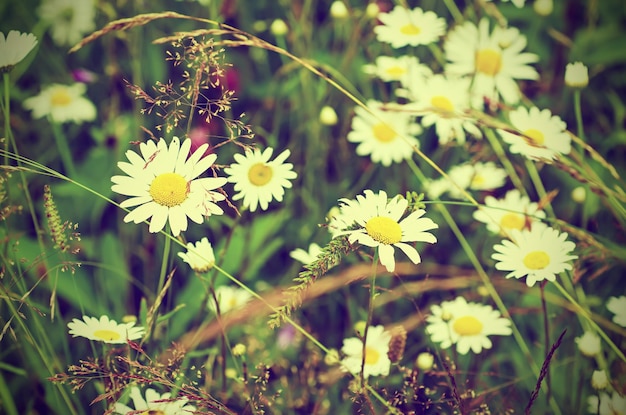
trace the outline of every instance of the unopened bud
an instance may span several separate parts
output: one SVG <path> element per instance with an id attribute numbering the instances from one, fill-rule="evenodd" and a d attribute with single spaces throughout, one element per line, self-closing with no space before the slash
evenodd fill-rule
<path id="1" fill-rule="evenodd" d="M 553 10 L 553 0 L 536 0 L 534 1 L 533 6 L 534 12 L 543 17 L 547 16 L 551 14 Z"/>
<path id="2" fill-rule="evenodd" d="M 275 19 L 272 23 L 270 27 L 270 30 L 273 35 L 278 36 L 283 36 L 287 34 L 288 30 L 287 24 L 281 19 Z"/>
<path id="3" fill-rule="evenodd" d="M 588 68 L 584 64 L 580 62 L 573 63 L 568 63 L 566 67 L 565 74 L 565 84 L 570 87 L 575 88 L 583 88 L 587 86 L 589 82 L 588 72 Z"/>
<path id="4" fill-rule="evenodd" d="M 329 106 L 325 106 L 321 109 L 319 117 L 321 123 L 328 126 L 336 125 L 338 121 L 338 117 L 336 111 L 331 107 Z"/>
<path id="5" fill-rule="evenodd" d="M 336 0 L 331 4 L 330 11 L 331 16 L 336 19 L 344 19 L 349 16 L 348 15 L 348 10 L 346 6 L 342 1 L 338 0 Z"/>

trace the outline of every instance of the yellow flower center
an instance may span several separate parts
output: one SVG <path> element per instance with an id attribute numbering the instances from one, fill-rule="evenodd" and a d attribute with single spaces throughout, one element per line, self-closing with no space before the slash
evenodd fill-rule
<path id="1" fill-rule="evenodd" d="M 368 220 L 365 226 L 366 231 L 374 240 L 383 244 L 393 244 L 401 241 L 402 235 L 402 230 L 399 224 L 391 218 L 378 216 Z"/>
<path id="2" fill-rule="evenodd" d="M 64 107 L 68 105 L 72 102 L 72 98 L 65 88 L 60 88 L 55 90 L 51 96 L 51 100 L 50 101 L 53 107 Z"/>
<path id="3" fill-rule="evenodd" d="M 399 66 L 394 66 L 387 68 L 385 71 L 388 75 L 393 77 L 398 78 L 407 73 L 407 72 L 406 68 Z"/>
<path id="4" fill-rule="evenodd" d="M 97 338 L 103 341 L 112 341 L 117 340 L 121 337 L 119 333 L 115 331 L 103 329 L 104 330 L 98 330 L 94 331 L 93 335 Z"/>
<path id="5" fill-rule="evenodd" d="M 378 351 L 371 347 L 366 346 L 365 351 L 365 363 L 369 365 L 371 365 L 375 364 L 379 361 L 380 357 L 380 353 Z"/>
<path id="6" fill-rule="evenodd" d="M 229 309 L 232 309 L 236 307 L 238 303 L 237 298 L 233 297 L 231 297 L 228 302 Z"/>
<path id="7" fill-rule="evenodd" d="M 375 138 L 379 141 L 385 143 L 393 141 L 396 136 L 396 134 L 393 129 L 386 124 L 382 123 L 377 123 L 379 124 L 374 125 L 372 129 Z"/>
<path id="8" fill-rule="evenodd" d="M 481 333 L 483 329 L 483 325 L 476 317 L 470 316 L 464 316 L 455 320 L 452 326 L 453 330 L 458 334 L 462 336 L 469 336 L 476 335 Z"/>
<path id="9" fill-rule="evenodd" d="M 454 110 L 454 106 L 450 100 L 446 97 L 439 95 L 440 96 L 435 96 L 431 98 L 431 104 L 434 108 L 445 111 L 446 112 L 453 112 Z"/>
<path id="10" fill-rule="evenodd" d="M 515 229 L 522 230 L 525 225 L 525 220 L 524 216 L 512 213 L 508 213 L 503 215 L 500 221 L 501 227 L 507 229 Z"/>
<path id="11" fill-rule="evenodd" d="M 475 187 L 474 188 L 482 186 L 485 182 L 486 181 L 484 176 L 477 174 L 473 176 L 471 183 L 471 187 Z"/>
<path id="12" fill-rule="evenodd" d="M 421 29 L 418 27 L 412 24 L 408 24 L 406 25 L 405 25 L 400 28 L 400 32 L 405 35 L 413 36 L 418 35 L 421 33 Z"/>
<path id="13" fill-rule="evenodd" d="M 492 49 L 482 49 L 476 53 L 475 65 L 477 71 L 485 74 L 490 76 L 494 76 L 499 73 L 502 63 L 502 58 L 500 52 Z"/>
<path id="14" fill-rule="evenodd" d="M 528 129 L 523 132 L 524 136 L 530 138 L 531 144 L 542 145 L 543 145 L 545 138 L 542 132 L 536 129 Z"/>
<path id="15" fill-rule="evenodd" d="M 184 177 L 176 173 L 164 173 L 154 178 L 150 186 L 149 192 L 155 202 L 163 206 L 172 207 L 182 204 L 186 199 L 189 192 L 188 184 Z"/>
<path id="16" fill-rule="evenodd" d="M 273 176 L 273 171 L 271 167 L 266 164 L 262 163 L 256 163 L 249 168 L 248 174 L 248 178 L 251 184 L 260 187 L 265 185 L 270 182 Z"/>
<path id="17" fill-rule="evenodd" d="M 550 258 L 548 254 L 544 251 L 532 251 L 525 256 L 523 260 L 523 264 L 529 269 L 534 270 L 543 269 L 550 264 Z"/>
<path id="18" fill-rule="evenodd" d="M 165 415 L 165 412 L 161 410 L 158 410 L 150 409 L 140 413 L 140 415 Z"/>

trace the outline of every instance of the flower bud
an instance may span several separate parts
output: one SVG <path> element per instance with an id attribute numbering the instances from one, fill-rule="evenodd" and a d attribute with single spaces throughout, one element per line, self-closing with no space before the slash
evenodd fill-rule
<path id="1" fill-rule="evenodd" d="M 367 5 L 365 13 L 368 17 L 372 18 L 376 18 L 380 12 L 380 8 L 376 2 L 372 2 Z"/>
<path id="2" fill-rule="evenodd" d="M 275 36 L 280 37 L 286 35 L 288 31 L 288 27 L 286 23 L 281 19 L 275 19 L 271 24 L 270 28 L 270 32 Z"/>
<path id="3" fill-rule="evenodd" d="M 600 353 L 601 349 L 601 344 L 600 337 L 596 334 L 587 330 L 582 336 L 576 338 L 575 340 L 582 354 L 588 357 L 593 357 Z"/>
<path id="4" fill-rule="evenodd" d="M 338 117 L 336 111 L 331 107 L 329 106 L 325 106 L 321 109 L 319 117 L 321 123 L 328 126 L 336 125 L 338 121 Z"/>
<path id="5" fill-rule="evenodd" d="M 583 88 L 587 86 L 589 82 L 588 72 L 588 68 L 584 64 L 580 62 L 573 63 L 568 63 L 566 67 L 565 74 L 565 84 L 570 87 L 575 88 Z"/>
<path id="6" fill-rule="evenodd" d="M 553 9 L 553 0 L 535 0 L 533 7 L 534 11 L 540 16 L 544 17 L 549 15 L 552 13 Z"/>
<path id="7" fill-rule="evenodd" d="M 336 0 L 331 4 L 330 11 L 330 15 L 335 19 L 345 19 L 349 14 L 348 10 L 345 4 L 340 0 Z"/>
<path id="8" fill-rule="evenodd" d="M 434 363 L 434 357 L 431 353 L 427 352 L 423 352 L 418 355 L 418 356 L 416 360 L 416 364 L 419 369 L 423 371 L 425 371 L 429 370 L 433 367 Z"/>
<path id="9" fill-rule="evenodd" d="M 603 370 L 595 370 L 592 375 L 591 382 L 593 388 L 597 390 L 603 389 L 607 387 L 609 383 L 608 378 L 605 371 Z"/>
<path id="10" fill-rule="evenodd" d="M 586 191 L 584 187 L 580 186 L 578 186 L 572 190 L 571 195 L 572 200 L 577 203 L 582 203 L 585 201 L 586 197 Z"/>

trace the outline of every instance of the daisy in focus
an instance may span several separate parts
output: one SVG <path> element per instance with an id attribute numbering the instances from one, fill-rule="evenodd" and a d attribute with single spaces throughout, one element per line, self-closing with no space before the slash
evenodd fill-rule
<path id="1" fill-rule="evenodd" d="M 473 76 L 472 87 L 472 108 L 481 109 L 485 97 L 494 102 L 499 102 L 500 95 L 507 104 L 517 103 L 522 96 L 516 79 L 536 80 L 540 77 L 536 70 L 529 65 L 538 61 L 538 55 L 530 53 L 521 53 L 527 43 L 526 37 L 514 28 L 505 29 L 497 27 L 490 33 L 488 19 L 482 18 L 477 27 L 474 23 L 468 21 L 449 32 L 444 47 L 445 55 L 448 62 L 445 68 L 446 74 L 456 76 Z"/>
<path id="2" fill-rule="evenodd" d="M 413 56 L 404 55 L 399 57 L 379 56 L 376 59 L 375 64 L 368 64 L 363 66 L 363 71 L 380 79 L 386 82 L 398 81 L 403 85 L 407 85 L 411 83 L 413 79 L 423 79 L 432 74 L 432 70 L 425 65 L 420 63 L 417 57 Z"/>
<path id="3" fill-rule="evenodd" d="M 400 48 L 408 45 L 412 46 L 425 45 L 435 42 L 445 33 L 446 27 L 445 19 L 438 17 L 433 11 L 425 11 L 420 8 L 408 9 L 401 6 L 395 6 L 390 13 L 379 13 L 378 18 L 382 24 L 374 28 L 378 41 L 391 44 L 392 48 Z"/>
<path id="4" fill-rule="evenodd" d="M 568 154 L 571 149 L 571 139 L 566 129 L 566 125 L 559 116 L 553 115 L 548 109 L 540 110 L 536 107 L 533 107 L 528 110 L 523 107 L 518 107 L 517 109 L 510 112 L 509 117 L 511 123 L 522 135 L 512 133 L 502 130 L 497 130 L 505 142 L 511 145 L 510 148 L 511 153 L 520 154 L 531 160 L 536 160 L 549 161 L 556 158 L 560 154 Z"/>
<path id="5" fill-rule="evenodd" d="M 490 306 L 466 301 L 464 297 L 458 297 L 452 301 L 445 301 L 438 305 L 431 306 L 431 315 L 426 318 L 427 323 L 426 332 L 430 334 L 432 342 L 440 343 L 441 348 L 448 348 L 455 343 L 458 353 L 465 355 L 471 350 L 476 354 L 480 353 L 483 349 L 490 349 L 493 345 L 488 336 L 495 335 L 507 336 L 512 333 L 510 320 L 502 317 L 499 311 L 494 309 Z"/>
<path id="6" fill-rule="evenodd" d="M 623 295 L 619 297 L 610 297 L 608 301 L 606 306 L 608 310 L 615 314 L 612 320 L 614 323 L 626 328 L 626 296 Z"/>
<path id="7" fill-rule="evenodd" d="M 372 326 L 368 328 L 365 346 L 365 364 L 363 367 L 363 375 L 366 379 L 370 376 L 387 376 L 389 373 L 391 362 L 388 356 L 389 347 L 389 343 L 391 339 L 391 333 L 385 331 L 384 326 Z M 341 366 L 343 370 L 351 373 L 356 376 L 360 374 L 363 361 L 363 341 L 357 337 L 353 337 L 344 339 L 341 351 L 345 356 L 341 361 Z"/>
<path id="8" fill-rule="evenodd" d="M 545 212 L 539 209 L 538 203 L 531 202 L 529 198 L 521 193 L 518 189 L 514 189 L 507 192 L 503 199 L 498 199 L 490 195 L 485 197 L 485 206 L 478 209 L 472 214 L 475 220 L 485 223 L 488 230 L 494 233 L 500 233 L 505 237 L 512 229 L 521 230 L 527 227 L 531 227 L 545 217 Z"/>
<path id="9" fill-rule="evenodd" d="M 412 135 L 421 134 L 421 127 L 415 123 L 413 115 L 408 111 L 401 111 L 398 106 L 385 106 L 380 101 L 369 100 L 366 104 L 375 116 L 363 108 L 355 107 L 355 116 L 352 121 L 352 129 L 347 136 L 347 140 L 357 144 L 356 153 L 360 156 L 370 156 L 373 163 L 380 163 L 387 167 L 394 162 L 399 163 L 413 156 L 414 147 L 419 147 L 419 141 Z"/>
<path id="10" fill-rule="evenodd" d="M 526 284 L 531 288 L 536 282 L 545 280 L 555 281 L 556 275 L 566 270 L 572 270 L 571 260 L 578 258 L 578 255 L 571 255 L 571 251 L 575 248 L 575 243 L 566 240 L 568 236 L 566 232 L 561 233 L 555 229 L 544 225 L 542 226 L 533 226 L 530 230 L 524 229 L 520 231 L 515 229 L 511 230 L 510 234 L 512 240 L 503 240 L 500 245 L 493 246 L 496 253 L 492 254 L 491 258 L 497 261 L 495 266 L 498 271 L 509 271 L 505 278 L 521 278 L 526 277 Z"/>
<path id="11" fill-rule="evenodd" d="M 108 316 L 104 315 L 99 318 L 83 316 L 83 320 L 75 319 L 68 323 L 69 333 L 74 337 L 85 337 L 85 338 L 111 344 L 123 344 L 130 340 L 135 340 L 141 338 L 145 331 L 143 327 L 135 327 L 135 322 L 125 323 L 118 323 L 114 320 L 110 320 Z"/>
<path id="12" fill-rule="evenodd" d="M 4 33 L 0 31 L 0 73 L 9 72 L 13 67 L 15 65 L 24 59 L 27 54 L 37 45 L 37 38 L 31 33 L 21 33 L 15 30 L 11 30 L 5 37 Z"/>
<path id="13" fill-rule="evenodd" d="M 247 291 L 240 287 L 224 286 L 220 286 L 215 291 L 215 295 L 217 299 L 220 314 L 223 314 L 227 312 L 241 307 L 247 303 L 251 299 L 252 295 Z M 212 296 L 208 302 L 208 308 L 213 312 L 217 311 L 215 300 Z"/>
<path id="14" fill-rule="evenodd" d="M 145 400 L 141 393 L 140 389 L 135 385 L 130 388 L 130 397 L 133 403 L 134 409 L 120 402 L 116 402 L 114 406 L 114 413 L 126 415 L 143 413 L 141 414 L 176 415 L 188 415 L 193 413 L 197 409 L 193 406 L 188 404 L 188 398 L 183 397 L 170 401 L 171 397 L 170 393 L 159 394 L 157 391 L 151 388 L 147 388 L 145 392 Z"/>
<path id="15" fill-rule="evenodd" d="M 421 257 L 415 248 L 406 242 L 422 242 L 435 243 L 436 239 L 434 235 L 426 231 L 439 228 L 430 218 L 422 218 L 426 211 L 422 209 L 414 210 L 403 219 L 408 207 L 408 200 L 398 196 L 388 201 L 386 192 L 382 190 L 377 194 L 370 190 L 365 190 L 364 195 L 357 195 L 356 200 L 339 200 L 342 204 L 346 206 L 359 228 L 355 230 L 346 230 L 336 235 L 347 235 L 350 243 L 357 242 L 368 247 L 377 248 L 381 264 L 390 272 L 395 271 L 394 247 L 401 249 L 414 264 L 421 263 Z"/>
<path id="16" fill-rule="evenodd" d="M 59 84 L 53 84 L 46 87 L 36 96 L 25 99 L 23 104 L 25 108 L 31 110 L 33 118 L 41 118 L 45 116 L 49 116 L 52 122 L 58 123 L 71 122 L 79 124 L 85 121 L 93 121 L 96 117 L 96 108 L 92 102 L 83 96 L 86 91 L 86 85 L 82 83 L 76 83 L 70 86 Z"/>
<path id="17" fill-rule="evenodd" d="M 284 162 L 290 156 L 290 150 L 285 150 L 272 161 L 270 159 L 273 153 L 273 148 L 269 147 L 262 152 L 258 149 L 251 150 L 247 148 L 245 155 L 234 154 L 235 162 L 223 170 L 228 176 L 228 182 L 234 183 L 234 190 L 239 192 L 232 197 L 234 201 L 243 199 L 243 206 L 253 212 L 259 207 L 263 210 L 267 210 L 270 202 L 274 199 L 281 203 L 284 195 L 284 189 L 293 187 L 291 181 L 297 177 L 297 173 L 293 171 L 293 164 Z"/>
<path id="18" fill-rule="evenodd" d="M 215 154 L 202 157 L 209 144 L 203 144 L 190 156 L 191 139 L 187 139 L 181 144 L 178 138 L 174 137 L 169 146 L 161 138 L 157 145 L 152 141 L 140 144 L 140 154 L 130 150 L 125 153 L 130 162 L 118 162 L 118 167 L 129 176 L 115 176 L 111 177 L 113 192 L 131 197 L 120 204 L 122 208 L 136 207 L 124 217 L 124 222 L 140 223 L 150 219 L 149 232 L 154 233 L 161 231 L 168 222 L 172 233 L 175 237 L 187 230 L 188 218 L 201 225 L 204 217 L 216 214 L 220 215 L 224 212 L 215 202 L 224 200 L 225 196 L 213 190 L 226 184 L 226 178 L 198 177 L 211 167 L 217 158 Z"/>
<path id="19" fill-rule="evenodd" d="M 322 252 L 322 248 L 316 243 L 310 243 L 308 251 L 301 248 L 298 248 L 290 252 L 290 257 L 306 265 L 310 264 L 316 260 L 321 252 Z"/>
<path id="20" fill-rule="evenodd" d="M 187 253 L 179 252 L 178 256 L 185 262 L 197 273 L 203 273 L 213 268 L 215 261 L 214 251 L 211 244 L 205 236 L 201 240 L 195 243 L 187 243 Z"/>
<path id="21" fill-rule="evenodd" d="M 91 32 L 95 29 L 95 0 L 43 0 L 38 10 L 38 13 L 41 19 L 51 25 L 51 35 L 54 43 L 60 46 L 70 46 L 75 44 L 82 40 L 84 34 Z"/>

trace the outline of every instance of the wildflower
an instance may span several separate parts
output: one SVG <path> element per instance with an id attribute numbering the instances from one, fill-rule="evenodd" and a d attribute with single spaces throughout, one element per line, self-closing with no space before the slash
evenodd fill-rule
<path id="1" fill-rule="evenodd" d="M 324 359 L 325 364 L 329 365 L 334 365 L 340 363 L 340 360 L 339 353 L 336 349 L 332 348 L 331 348 L 325 356 Z"/>
<path id="2" fill-rule="evenodd" d="M 284 20 L 280 19 L 276 19 L 271 23 L 270 27 L 270 31 L 273 35 L 277 37 L 281 37 L 285 36 L 288 32 L 288 27 Z"/>
<path id="3" fill-rule="evenodd" d="M 328 126 L 336 125 L 338 121 L 338 117 L 336 112 L 333 107 L 327 106 L 323 106 L 320 112 L 319 118 L 321 123 Z"/>
<path id="4" fill-rule="evenodd" d="M 481 137 L 482 134 L 472 119 L 467 118 L 464 113 L 470 108 L 470 78 L 451 78 L 441 74 L 437 74 L 426 78 L 422 81 L 419 77 L 414 77 L 408 88 L 410 98 L 413 105 L 421 112 L 425 114 L 420 121 L 424 127 L 435 126 L 440 145 L 446 144 L 452 140 L 457 140 L 460 144 L 466 141 L 466 131 L 475 137 Z"/>
<path id="5" fill-rule="evenodd" d="M 48 115 L 52 121 L 58 123 L 70 122 L 81 123 L 84 121 L 93 121 L 96 117 L 96 108 L 92 102 L 83 96 L 86 91 L 86 85 L 82 83 L 76 83 L 70 86 L 59 84 L 53 84 L 46 87 L 36 96 L 28 98 L 24 101 L 24 107 L 33 111 L 32 118 L 40 118 Z"/>
<path id="6" fill-rule="evenodd" d="M 394 162 L 399 163 L 413 155 L 414 147 L 419 147 L 419 142 L 410 133 L 421 133 L 421 128 L 412 121 L 412 114 L 405 112 L 395 111 L 391 108 L 386 110 L 382 103 L 372 100 L 368 100 L 367 105 L 374 115 L 363 108 L 356 106 L 355 115 L 352 121 L 352 129 L 347 136 L 348 141 L 358 144 L 355 152 L 361 156 L 369 155 L 373 163 L 380 163 L 388 167 Z"/>
<path id="7" fill-rule="evenodd" d="M 535 0 L 533 4 L 533 10 L 540 16 L 545 17 L 549 16 L 552 12 L 554 7 L 553 0 Z"/>
<path id="8" fill-rule="evenodd" d="M 348 10 L 344 2 L 340 0 L 336 0 L 331 4 L 330 9 L 330 15 L 335 19 L 345 19 L 349 14 Z"/>
<path id="9" fill-rule="evenodd" d="M 241 356 L 245 354 L 247 349 L 245 345 L 241 343 L 238 343 L 234 345 L 232 349 L 232 352 L 234 356 Z"/>
<path id="10" fill-rule="evenodd" d="M 522 106 L 509 113 L 509 118 L 512 124 L 522 135 L 512 133 L 502 130 L 498 130 L 504 141 L 511 145 L 510 148 L 511 153 L 524 155 L 527 159 L 549 161 L 553 159 L 559 154 L 568 154 L 571 148 L 570 143 L 571 139 L 566 129 L 566 124 L 557 116 L 552 114 L 548 109 L 540 110 L 536 107 L 533 107 L 528 110 Z"/>
<path id="11" fill-rule="evenodd" d="M 364 378 L 381 375 L 386 377 L 389 373 L 391 362 L 388 357 L 389 345 L 391 334 L 384 330 L 384 326 L 369 326 L 365 347 L 365 363 L 363 367 L 363 374 Z M 363 361 L 363 341 L 357 337 L 353 337 L 344 339 L 341 351 L 346 355 L 341 361 L 342 369 L 348 371 L 354 375 L 360 375 Z"/>
<path id="12" fill-rule="evenodd" d="M 73 45 L 79 42 L 85 33 L 92 32 L 95 28 L 95 4 L 94 0 L 44 0 L 38 10 L 38 14 L 43 20 L 51 25 L 51 35 L 54 42 L 60 46 L 69 45 Z"/>
<path id="13" fill-rule="evenodd" d="M 598 396 L 590 396 L 587 401 L 588 403 L 588 412 L 601 415 L 626 415 L 626 396 L 623 397 L 615 390 L 611 396 L 606 393 L 602 393 Z"/>
<path id="14" fill-rule="evenodd" d="M 355 230 L 348 230 L 341 233 L 347 235 L 350 243 L 358 242 L 363 245 L 378 249 L 380 263 L 385 266 L 388 272 L 393 272 L 395 268 L 394 247 L 398 248 L 405 253 L 414 264 L 421 263 L 421 257 L 415 248 L 406 242 L 422 242 L 435 243 L 436 239 L 434 235 L 426 231 L 439 228 L 430 218 L 420 218 L 425 214 L 425 210 L 419 209 L 409 213 L 404 219 L 400 220 L 407 210 L 408 201 L 401 197 L 396 197 L 388 201 L 386 192 L 382 190 L 377 194 L 370 190 L 365 190 L 364 195 L 358 195 L 356 200 L 341 199 L 343 206 L 347 205 L 355 223 L 360 227 Z"/>
<path id="15" fill-rule="evenodd" d="M 273 148 L 269 147 L 262 152 L 258 149 L 251 150 L 246 149 L 245 155 L 234 154 L 235 162 L 223 170 L 228 176 L 228 182 L 235 183 L 234 188 L 238 193 L 233 196 L 233 200 L 243 199 L 243 207 L 249 207 L 252 213 L 260 206 L 261 210 L 267 210 L 270 202 L 274 199 L 281 203 L 284 195 L 284 189 L 293 187 L 290 181 L 298 176 L 292 169 L 293 165 L 284 161 L 290 156 L 290 150 L 285 150 L 272 161 L 270 159 L 273 153 Z"/>
<path id="16" fill-rule="evenodd" d="M 507 176 L 506 172 L 501 168 L 497 167 L 495 163 L 491 162 L 476 162 L 474 163 L 466 163 L 454 166 L 447 172 L 448 178 L 444 177 L 427 181 L 425 184 L 427 194 L 430 199 L 438 199 L 443 193 L 448 192 L 451 198 L 462 199 L 465 197 L 461 190 L 492 190 L 503 186 Z"/>
<path id="17" fill-rule="evenodd" d="M 464 355 L 471 349 L 473 353 L 478 354 L 484 349 L 489 349 L 493 346 L 488 336 L 495 335 L 509 335 L 513 332 L 510 327 L 510 320 L 503 318 L 498 310 L 494 310 L 491 306 L 477 303 L 468 302 L 461 296 L 452 301 L 445 301 L 438 305 L 431 306 L 431 315 L 427 317 L 428 326 L 425 331 L 430 334 L 432 342 L 441 343 L 441 348 L 447 348 L 456 343 L 457 352 Z"/>
<path id="18" fill-rule="evenodd" d="M 397 6 L 388 13 L 379 13 L 378 18 L 382 24 L 375 27 L 374 30 L 377 36 L 377 40 L 381 42 L 390 43 L 393 48 L 398 48 L 409 45 L 411 46 L 426 45 L 435 42 L 445 33 L 446 27 L 445 20 L 437 16 L 433 11 L 425 11 L 420 8 L 415 8 L 410 10 L 401 6 Z"/>
<path id="19" fill-rule="evenodd" d="M 78 68 L 71 71 L 72 78 L 75 82 L 84 83 L 92 83 L 96 81 L 98 77 L 96 73 L 84 68 Z"/>
<path id="20" fill-rule="evenodd" d="M 212 190 L 223 186 L 226 182 L 226 178 L 197 178 L 215 163 L 217 156 L 213 153 L 201 159 L 208 144 L 201 146 L 188 158 L 191 140 L 187 139 L 181 144 L 178 138 L 174 137 L 169 146 L 161 138 L 157 145 L 152 141 L 140 144 L 140 155 L 130 150 L 125 153 L 130 162 L 119 162 L 117 166 L 129 176 L 112 176 L 112 191 L 131 197 L 120 204 L 124 208 L 138 206 L 124 217 L 124 222 L 140 223 L 151 218 L 149 232 L 154 233 L 161 231 L 168 221 L 173 236 L 178 236 L 180 232 L 187 230 L 187 218 L 201 225 L 204 216 L 215 214 L 223 214 L 223 210 L 213 202 L 224 200 L 225 196 Z"/>
<path id="21" fill-rule="evenodd" d="M 211 269 L 215 263 L 215 258 L 212 246 L 206 237 L 203 237 L 202 239 L 194 244 L 192 243 L 187 243 L 187 253 L 179 252 L 178 255 L 185 262 L 197 273 L 204 273 Z"/>
<path id="22" fill-rule="evenodd" d="M 574 243 L 566 240 L 568 236 L 566 232 L 561 233 L 557 230 L 547 226 L 534 226 L 529 230 L 525 229 L 521 231 L 515 229 L 511 230 L 511 240 L 503 240 L 500 245 L 493 246 L 496 252 L 491 256 L 494 260 L 498 261 L 495 266 L 500 271 L 510 271 L 505 278 L 521 278 L 526 276 L 526 283 L 530 288 L 538 281 L 555 281 L 557 274 L 567 270 L 571 270 L 572 266 L 568 261 L 576 259 L 578 255 L 569 255 L 575 247 Z"/>
<path id="23" fill-rule="evenodd" d="M 589 82 L 588 72 L 588 68 L 584 64 L 580 62 L 576 62 L 574 63 L 568 63 L 566 67 L 564 80 L 566 85 L 573 88 L 583 88 L 587 86 Z"/>
<path id="24" fill-rule="evenodd" d="M 606 371 L 602 370 L 595 370 L 592 374 L 591 383 L 593 388 L 597 390 L 603 389 L 607 387 L 609 383 L 608 377 L 607 376 Z"/>
<path id="25" fill-rule="evenodd" d="M 37 45 L 37 38 L 31 33 L 21 33 L 15 30 L 10 30 L 5 38 L 4 32 L 0 32 L 0 73 L 9 72 L 13 67 L 15 65 L 24 59 L 27 54 Z"/>
<path id="26" fill-rule="evenodd" d="M 114 406 L 114 413 L 127 415 L 140 413 L 151 414 L 176 415 L 184 415 L 193 413 L 196 409 L 194 406 L 188 404 L 188 398 L 182 397 L 178 399 L 172 400 L 170 393 L 159 394 L 157 391 L 151 388 L 147 388 L 145 392 L 145 400 L 142 396 L 140 390 L 136 385 L 130 388 L 130 396 L 132 400 L 134 408 L 133 409 L 120 402 L 116 402 Z"/>
<path id="27" fill-rule="evenodd" d="M 516 189 L 512 189 L 505 194 L 504 198 L 500 199 L 490 196 L 485 196 L 485 207 L 482 207 L 473 213 L 473 217 L 478 221 L 485 223 L 489 231 L 495 233 L 500 233 L 506 236 L 510 230 L 521 230 L 538 222 L 540 218 L 545 218 L 545 212 L 539 209 L 539 205 L 535 202 L 531 202 L 529 198 Z"/>
<path id="28" fill-rule="evenodd" d="M 434 363 L 434 355 L 428 352 L 422 352 L 417 356 L 416 360 L 416 364 L 417 366 L 420 370 L 425 371 L 429 370 L 433 367 Z"/>
<path id="29" fill-rule="evenodd" d="M 364 72 L 377 77 L 386 82 L 399 81 L 402 85 L 407 86 L 417 83 L 419 79 L 421 84 L 426 77 L 432 75 L 432 70 L 427 66 L 420 63 L 417 57 L 413 56 L 404 55 L 399 57 L 381 56 L 376 57 L 375 64 L 368 64 L 363 66 Z"/>
<path id="30" fill-rule="evenodd" d="M 585 331 L 582 336 L 576 338 L 575 340 L 577 344 L 579 349 L 583 355 L 590 357 L 597 355 L 601 350 L 601 344 L 600 337 L 596 333 L 589 331 Z"/>
<path id="31" fill-rule="evenodd" d="M 250 293 L 242 288 L 238 287 L 224 286 L 220 286 L 215 291 L 215 296 L 217 299 L 220 315 L 232 310 L 239 308 L 247 303 L 251 297 Z M 208 302 L 208 306 L 211 311 L 216 312 L 215 298 L 211 297 Z"/>
<path id="32" fill-rule="evenodd" d="M 127 343 L 128 340 L 133 340 L 141 338 L 144 333 L 144 327 L 135 327 L 135 322 L 123 323 L 118 324 L 115 320 L 110 320 L 108 316 L 102 315 L 100 319 L 93 317 L 83 316 L 83 321 L 75 318 L 67 325 L 69 329 L 69 333 L 75 337 L 81 336 L 91 340 L 101 341 L 105 343 L 116 344 L 120 344 Z"/>
<path id="33" fill-rule="evenodd" d="M 489 29 L 489 21 L 483 17 L 478 26 L 468 21 L 449 32 L 444 48 L 446 58 L 449 62 L 445 68 L 446 74 L 456 76 L 470 75 L 474 77 L 472 84 L 472 106 L 481 110 L 483 103 L 483 96 L 497 103 L 500 95 L 509 104 L 517 103 L 521 96 L 519 88 L 515 81 L 517 79 L 535 80 L 539 78 L 537 71 L 528 64 L 538 62 L 538 55 L 529 53 L 521 53 L 527 44 L 526 37 L 513 27 L 507 31 L 496 29 L 490 34 Z"/>
<path id="34" fill-rule="evenodd" d="M 322 248 L 316 243 L 310 243 L 308 251 L 301 248 L 298 248 L 290 252 L 290 257 L 306 265 L 310 264 L 316 260 L 321 252 L 322 252 Z"/>
<path id="35" fill-rule="evenodd" d="M 626 327 L 626 296 L 623 295 L 619 297 L 610 297 L 608 301 L 606 306 L 608 310 L 615 314 L 612 321 L 617 324 L 623 327 Z"/>

